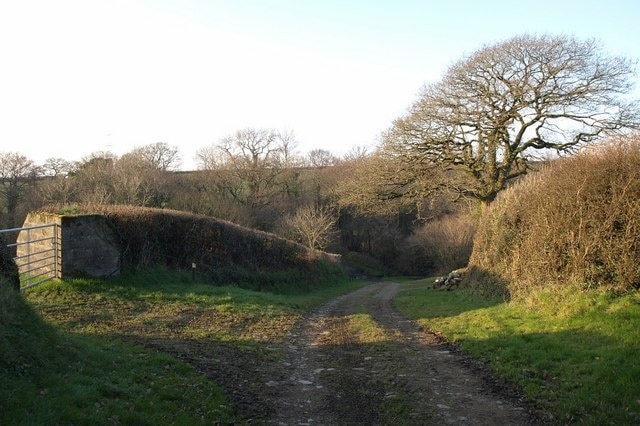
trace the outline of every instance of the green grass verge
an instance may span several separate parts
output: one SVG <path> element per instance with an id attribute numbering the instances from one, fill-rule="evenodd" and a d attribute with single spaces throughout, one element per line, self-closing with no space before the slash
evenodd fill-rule
<path id="1" fill-rule="evenodd" d="M 0 319 L 0 425 L 82 424 L 210 424 L 234 422 L 227 400 L 220 389 L 197 372 L 190 366 L 167 355 L 148 350 L 136 345 L 99 339 L 88 336 L 61 332 L 45 322 L 23 299 L 20 294 L 7 292 L 5 287 L 0 285 L 0 303 L 3 307 Z"/>
<path id="2" fill-rule="evenodd" d="M 430 330 L 441 333 L 469 353 L 488 362 L 496 373 L 514 382 L 531 398 L 562 423 L 603 424 L 640 424 L 640 291 L 621 296 L 598 292 L 573 292 L 562 295 L 541 293 L 535 303 L 488 301 L 458 292 L 446 292 L 427 289 L 428 280 L 406 285 L 408 286 L 395 298 L 398 309 Z"/>
<path id="3" fill-rule="evenodd" d="M 286 295 L 251 291 L 232 286 L 220 287 L 191 281 L 191 275 L 155 269 L 108 280 L 80 280 L 49 282 L 25 291 L 21 296 L 7 291 L 0 303 L 0 424 L 229 424 L 240 422 L 221 389 L 189 365 L 165 353 L 147 349 L 134 342 L 152 339 L 173 339 L 177 342 L 223 342 L 237 346 L 244 351 L 268 352 L 270 356 L 280 356 L 263 348 L 275 342 L 281 342 L 306 309 L 363 284 L 348 280 L 304 293 L 287 288 Z"/>

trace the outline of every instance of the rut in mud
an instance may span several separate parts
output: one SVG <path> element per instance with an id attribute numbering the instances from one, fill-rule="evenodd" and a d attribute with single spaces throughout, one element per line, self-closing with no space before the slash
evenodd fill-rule
<path id="1" fill-rule="evenodd" d="M 423 425 L 429 424 L 494 425 L 523 425 L 540 423 L 529 406 L 491 376 L 482 364 L 456 352 L 454 348 L 404 318 L 394 309 L 393 298 L 399 289 L 399 284 L 391 282 L 377 282 L 333 300 L 311 313 L 295 330 L 290 340 L 287 359 L 282 364 L 285 369 L 278 380 L 271 380 L 266 384 L 269 389 L 267 401 L 272 408 L 267 424 L 298 425 L 386 424 Z M 376 339 L 367 339 L 357 335 L 350 324 L 355 315 L 370 321 L 376 331 Z"/>

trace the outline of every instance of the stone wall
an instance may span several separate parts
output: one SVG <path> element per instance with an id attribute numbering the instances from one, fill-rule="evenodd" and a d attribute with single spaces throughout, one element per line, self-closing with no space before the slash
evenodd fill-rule
<path id="1" fill-rule="evenodd" d="M 55 229 L 58 233 L 57 240 L 59 253 L 58 272 L 56 276 L 63 279 L 83 277 L 105 277 L 117 275 L 121 272 L 121 244 L 117 231 L 106 217 L 98 215 L 65 216 L 46 213 L 29 213 L 22 227 L 28 227 L 55 223 L 57 227 L 49 227 L 28 231 L 21 231 L 18 237 L 18 242 L 37 239 L 44 241 L 32 243 L 28 249 L 32 253 L 42 251 L 41 257 L 51 256 L 52 244 L 50 238 Z M 18 245 L 17 250 L 18 257 L 27 253 L 27 245 Z M 53 269 L 54 265 L 47 267 Z"/>

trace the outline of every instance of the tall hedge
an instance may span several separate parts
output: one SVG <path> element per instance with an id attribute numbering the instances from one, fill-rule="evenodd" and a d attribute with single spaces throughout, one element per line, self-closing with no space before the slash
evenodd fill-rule
<path id="1" fill-rule="evenodd" d="M 616 291 L 625 291 L 640 288 L 640 137 L 636 136 L 629 139 L 613 141 L 608 145 L 564 159 L 556 160 L 541 171 L 531 175 L 501 194 L 485 211 L 477 232 L 469 265 L 470 279 L 466 281 L 472 290 L 496 296 L 515 297 L 541 287 L 576 285 L 587 287 L 601 287 Z"/>

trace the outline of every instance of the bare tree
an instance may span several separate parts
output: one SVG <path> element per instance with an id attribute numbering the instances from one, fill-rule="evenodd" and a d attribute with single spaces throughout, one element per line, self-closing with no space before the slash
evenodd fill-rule
<path id="1" fill-rule="evenodd" d="M 546 149 L 568 152 L 599 140 L 609 134 L 639 127 L 638 103 L 625 98 L 632 90 L 633 64 L 625 58 L 604 55 L 600 46 L 593 40 L 581 41 L 565 36 L 534 36 L 524 35 L 482 48 L 452 66 L 441 81 L 424 87 L 418 99 L 410 108 L 407 115 L 397 120 L 384 136 L 385 148 L 418 176 L 434 164 L 445 169 L 462 171 L 466 177 L 456 189 L 488 203 L 494 199 L 510 180 L 527 172 L 531 153 Z"/>
<path id="2" fill-rule="evenodd" d="M 365 159 L 369 156 L 369 150 L 366 146 L 360 145 L 356 145 L 351 148 L 344 156 L 344 160 L 350 162 L 356 162 Z"/>
<path id="3" fill-rule="evenodd" d="M 284 130 L 282 131 L 274 132 L 277 136 L 278 144 L 280 147 L 281 162 L 284 167 L 288 168 L 293 167 L 299 164 L 300 160 L 296 154 L 296 150 L 298 146 L 298 142 L 293 131 L 291 130 Z"/>
<path id="4" fill-rule="evenodd" d="M 60 177 L 65 177 L 77 170 L 78 164 L 69 161 L 61 158 L 52 158 L 45 159 L 45 162 L 42 166 L 43 172 L 45 176 Z"/>
<path id="5" fill-rule="evenodd" d="M 16 215 L 19 203 L 33 186 L 36 179 L 42 174 L 41 169 L 25 156 L 15 152 L 0 153 L 0 194 L 3 199 L 7 213 L 7 217 L 6 226 L 11 227 L 16 226 Z"/>
<path id="6" fill-rule="evenodd" d="M 114 165 L 118 159 L 113 153 L 109 152 L 99 151 L 91 154 L 83 158 L 79 164 L 76 172 L 73 176 L 74 186 L 79 202 L 101 204 L 108 204 L 113 202 L 114 198 Z"/>
<path id="7" fill-rule="evenodd" d="M 46 177 L 39 186 L 39 191 L 40 198 L 43 203 L 53 203 L 66 204 L 76 200 L 76 186 L 72 176 L 75 175 L 79 166 L 76 162 L 71 162 L 61 158 L 48 158 L 42 166 L 43 172 Z"/>
<path id="8" fill-rule="evenodd" d="M 324 149 L 315 149 L 310 151 L 307 155 L 307 161 L 310 166 L 313 167 L 321 168 L 333 166 L 337 164 L 339 160 L 336 156 L 329 151 Z"/>
<path id="9" fill-rule="evenodd" d="M 259 207 L 272 203 L 276 195 L 282 194 L 286 187 L 286 182 L 282 179 L 289 174 L 286 173 L 292 154 L 292 150 L 295 144 L 290 133 L 282 133 L 270 130 L 247 128 L 236 132 L 231 136 L 223 138 L 219 144 L 199 150 L 197 156 L 201 169 L 217 171 L 220 185 L 238 202 L 253 207 Z"/>
<path id="10" fill-rule="evenodd" d="M 112 186 L 113 190 L 112 201 L 121 204 L 149 206 L 160 206 L 161 182 L 161 178 L 162 170 L 147 159 L 139 156 L 134 152 L 122 155 L 115 163 L 114 161 L 112 177 Z"/>
<path id="11" fill-rule="evenodd" d="M 156 170 L 166 171 L 175 169 L 180 166 L 181 160 L 178 148 L 163 142 L 156 142 L 158 143 L 149 144 L 135 149 L 129 154 L 131 154 L 149 163 Z"/>
<path id="12" fill-rule="evenodd" d="M 336 235 L 336 226 L 337 220 L 334 213 L 327 207 L 308 205 L 297 210 L 295 214 L 285 217 L 282 225 L 284 234 L 290 238 L 307 246 L 314 249 L 321 250 L 326 248 Z"/>

